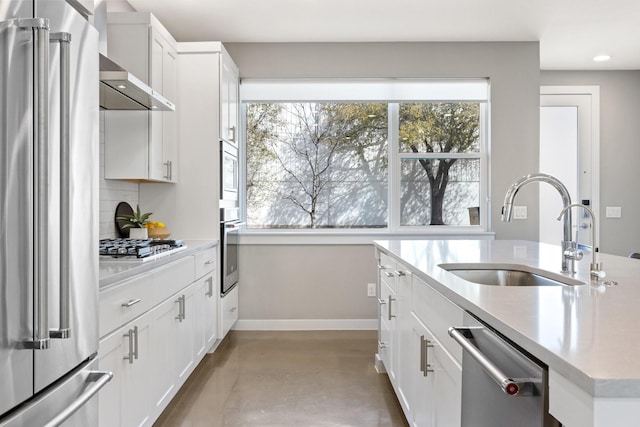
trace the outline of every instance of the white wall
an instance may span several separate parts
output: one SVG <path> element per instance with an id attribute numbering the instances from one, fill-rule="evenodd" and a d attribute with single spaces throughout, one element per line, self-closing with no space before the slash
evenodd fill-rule
<path id="1" fill-rule="evenodd" d="M 489 158 L 491 165 L 491 227 L 497 238 L 537 239 L 537 186 L 519 192 L 518 204 L 528 204 L 531 221 L 500 222 L 499 218 L 504 195 L 510 184 L 519 176 L 538 171 L 539 107 L 539 47 L 537 42 L 507 42 L 503 43 L 229 43 L 225 45 L 239 68 L 242 77 L 489 77 L 491 84 L 491 149 Z M 302 319 L 345 319 L 362 318 L 375 319 L 377 315 L 375 300 L 366 296 L 366 282 L 375 281 L 376 273 L 373 247 L 369 245 L 242 245 L 240 253 L 240 320 L 293 318 Z"/>
<path id="2" fill-rule="evenodd" d="M 600 212 L 595 212 L 600 220 L 600 248 L 601 252 L 625 256 L 632 252 L 640 251 L 640 228 L 638 224 L 640 209 L 640 194 L 636 189 L 640 179 L 640 141 L 640 71 L 541 71 L 541 85 L 600 85 Z M 622 206 L 622 219 L 605 218 L 606 206 Z"/>

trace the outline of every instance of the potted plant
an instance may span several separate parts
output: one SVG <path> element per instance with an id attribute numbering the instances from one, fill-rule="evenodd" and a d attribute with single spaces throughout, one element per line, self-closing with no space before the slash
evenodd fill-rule
<path id="1" fill-rule="evenodd" d="M 129 229 L 129 238 L 145 239 L 148 238 L 147 228 L 144 226 L 149 222 L 149 218 L 153 213 L 142 213 L 138 204 L 136 210 L 133 214 L 129 214 L 117 217 L 116 220 L 125 222 L 122 225 L 122 229 Z"/>

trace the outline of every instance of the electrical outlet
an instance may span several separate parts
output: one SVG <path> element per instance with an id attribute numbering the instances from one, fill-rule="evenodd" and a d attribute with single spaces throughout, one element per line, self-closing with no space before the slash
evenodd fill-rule
<path id="1" fill-rule="evenodd" d="M 367 286 L 367 296 L 370 297 L 376 297 L 376 284 L 374 283 L 368 283 Z"/>
<path id="2" fill-rule="evenodd" d="M 609 218 L 621 218 L 622 214 L 621 209 L 621 207 L 613 207 L 607 206 L 606 209 L 606 217 Z"/>
<path id="3" fill-rule="evenodd" d="M 527 219 L 527 206 L 513 206 L 513 219 L 516 220 L 522 220 Z"/>

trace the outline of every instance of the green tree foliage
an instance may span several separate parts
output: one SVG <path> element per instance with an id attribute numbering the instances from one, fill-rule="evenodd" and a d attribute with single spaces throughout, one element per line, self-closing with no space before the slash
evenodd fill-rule
<path id="1" fill-rule="evenodd" d="M 475 103 L 416 103 L 412 104 L 400 104 L 400 152 L 427 153 L 458 153 L 477 152 L 479 148 L 479 105 Z M 431 210 L 430 225 L 444 225 L 443 214 L 443 204 L 449 180 L 449 171 L 458 159 L 452 158 L 441 158 L 437 159 L 420 159 L 419 161 L 428 179 L 430 186 Z M 409 193 L 404 196 L 409 197 Z"/>

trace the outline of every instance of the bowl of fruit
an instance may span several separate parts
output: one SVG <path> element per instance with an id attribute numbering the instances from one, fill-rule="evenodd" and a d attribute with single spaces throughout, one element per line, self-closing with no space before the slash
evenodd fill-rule
<path id="1" fill-rule="evenodd" d="M 148 221 L 144 226 L 147 230 L 148 236 L 149 238 L 160 239 L 164 239 L 169 237 L 170 233 L 169 229 L 165 225 L 165 224 L 159 221 Z"/>

